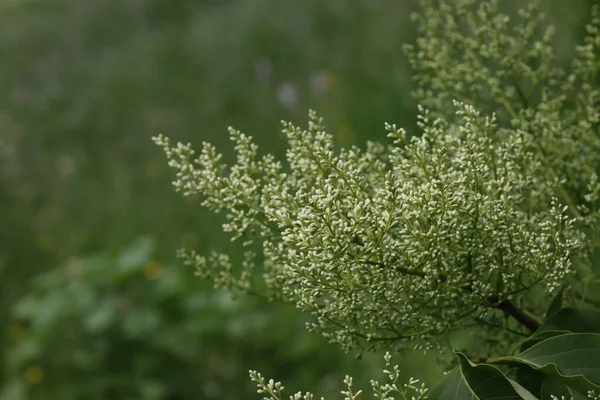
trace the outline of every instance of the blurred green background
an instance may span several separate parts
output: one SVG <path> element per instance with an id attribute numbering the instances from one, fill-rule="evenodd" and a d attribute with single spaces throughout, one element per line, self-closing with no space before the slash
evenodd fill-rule
<path id="1" fill-rule="evenodd" d="M 196 203 L 173 192 L 170 182 L 172 177 L 161 151 L 149 139 L 159 132 L 198 145 L 203 141 L 214 142 L 229 160 L 232 154 L 226 128 L 229 124 L 253 136 L 263 150 L 283 156 L 286 144 L 278 129 L 281 118 L 304 125 L 309 107 L 322 114 L 340 146 L 361 145 L 367 140 L 385 140 L 383 122 L 395 122 L 413 132 L 416 106 L 410 97 L 410 71 L 401 46 L 416 39 L 409 13 L 418 10 L 413 0 L 5 0 L 0 3 L 0 173 L 0 399 L 154 399 L 165 400 L 253 398 L 255 390 L 246 376 L 250 368 L 283 381 L 291 391 L 314 389 L 318 394 L 337 393 L 344 375 L 351 372 L 360 383 L 379 376 L 381 355 L 367 355 L 360 361 L 304 330 L 304 316 L 289 308 L 247 298 L 234 301 L 197 279 L 174 259 L 175 248 L 184 247 L 227 250 L 232 245 L 220 231 L 221 219 L 199 209 Z M 560 62 L 570 56 L 574 40 L 581 37 L 591 1 L 568 2 L 541 1 L 558 29 L 556 41 Z M 429 381 L 436 380 L 442 371 L 436 363 L 413 355 L 399 361 L 407 374 Z M 523 3 L 511 0 L 509 8 Z"/>

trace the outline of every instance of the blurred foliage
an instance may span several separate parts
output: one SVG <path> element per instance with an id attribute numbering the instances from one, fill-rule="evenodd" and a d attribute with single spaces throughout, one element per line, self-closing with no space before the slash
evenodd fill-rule
<path id="1" fill-rule="evenodd" d="M 408 27 L 408 11 L 405 3 L 361 1 L 348 8 L 346 2 L 238 1 L 93 0 L 82 2 L 70 0 L 19 0 L 0 4 L 0 52 L 6 56 L 0 66 L 0 158 L 0 204 L 6 229 L 0 232 L 0 280 L 9 283 L 0 293 L 0 321 L 6 321 L 8 308 L 25 290 L 28 278 L 76 255 L 102 251 L 114 252 L 142 233 L 156 237 L 157 259 L 168 262 L 181 244 L 201 248 L 226 246 L 228 241 L 220 233 L 220 220 L 198 211 L 192 201 L 185 202 L 171 190 L 169 172 L 160 153 L 149 140 L 151 136 L 164 131 L 181 140 L 215 142 L 226 151 L 229 145 L 225 128 L 229 124 L 244 127 L 267 151 L 283 152 L 283 139 L 278 133 L 279 119 L 303 120 L 308 107 L 319 108 L 335 126 L 340 126 L 340 143 L 347 144 L 360 139 L 355 132 L 379 130 L 383 119 L 390 119 L 403 109 L 408 75 L 397 68 L 403 36 L 398 34 L 398 21 Z M 239 359 L 252 361 L 240 369 L 231 364 L 230 369 L 244 378 L 248 368 L 271 363 L 276 354 L 265 356 L 239 354 Z M 196 338 L 213 347 L 241 347 L 240 341 L 222 336 L 200 335 Z M 272 339 L 282 344 L 286 333 L 275 330 Z M 295 311 L 286 311 L 285 318 L 296 318 Z M 248 300 L 246 307 L 264 308 Z M 196 291 L 205 288 L 196 282 Z"/>
<path id="2" fill-rule="evenodd" d="M 9 0 L 0 2 L 0 199 L 1 221 L 5 228 L 0 230 L 0 359 L 7 359 L 0 374 L 0 385 L 14 390 L 25 383 L 14 381 L 44 375 L 43 381 L 32 387 L 31 398 L 88 398 L 83 393 L 120 388 L 125 375 L 138 374 L 128 396 L 150 398 L 164 387 L 185 398 L 205 398 L 205 378 L 224 373 L 225 379 L 215 378 L 229 393 L 245 393 L 246 371 L 253 367 L 297 387 L 312 387 L 323 371 L 353 371 L 340 365 L 349 362 L 316 336 L 304 333 L 297 313 L 249 299 L 231 304 L 192 278 L 192 273 L 171 264 L 175 248 L 184 245 L 202 250 L 229 245 L 219 226 L 222 221 L 198 210 L 193 199 L 184 201 L 170 188 L 171 177 L 161 153 L 149 139 L 160 131 L 182 141 L 210 141 L 225 151 L 230 150 L 225 127 L 231 124 L 254 136 L 261 149 L 282 154 L 285 140 L 278 132 L 281 118 L 303 124 L 308 107 L 320 110 L 340 145 L 361 144 L 368 139 L 384 139 L 384 120 L 412 128 L 415 106 L 410 99 L 410 72 L 400 47 L 413 39 L 414 29 L 408 17 L 417 7 L 410 0 L 304 0 L 177 0 Z M 572 35 L 579 35 L 589 4 L 544 0 L 558 29 L 557 46 L 569 49 Z M 122 250 L 142 234 L 155 238 L 153 258 L 161 270 L 160 278 L 149 281 L 143 273 L 147 260 L 142 257 L 126 272 L 119 272 L 121 255 L 149 245 L 144 241 Z M 120 310 L 118 299 L 131 297 L 137 300 L 127 320 Z M 9 310 L 19 297 L 18 324 L 9 323 Z M 149 329 L 155 333 L 135 339 L 135 330 Z M 86 280 L 73 276 L 72 268 L 85 270 Z M 40 273 L 29 294 L 25 295 L 30 278 Z M 135 392 L 146 381 L 151 394 Z M 232 325 L 249 335 L 227 333 Z M 192 346 L 182 353 L 182 342 Z M 319 363 L 322 371 L 309 370 Z M 140 369 L 125 367 L 142 363 Z M 369 368 L 365 362 L 351 364 Z M 24 336 L 16 345 L 14 336 Z"/>
<path id="3" fill-rule="evenodd" d="M 181 207 L 181 202 L 166 185 L 170 177 L 149 137 L 158 132 L 168 132 L 182 140 L 215 142 L 223 147 L 227 141 L 226 124 L 242 126 L 270 151 L 281 151 L 284 139 L 277 133 L 280 119 L 303 119 L 308 107 L 319 108 L 334 126 L 342 126 L 342 144 L 357 140 L 355 132 L 380 130 L 382 120 L 400 118 L 409 75 L 398 68 L 403 40 L 398 33 L 398 17 L 407 21 L 408 10 L 401 3 L 362 1 L 348 8 L 344 1 L 323 2 L 221 1 L 95 0 L 83 2 L 60 0 L 51 2 L 31 1 L 1 10 L 0 50 L 12 56 L 2 66 L 2 91 L 0 127 L 12 143 L 11 184 L 6 194 L 23 210 L 24 218 L 37 237 L 34 243 L 45 252 L 60 259 L 77 251 L 120 244 L 141 232 L 158 232 L 161 249 L 172 251 L 174 238 L 187 231 L 198 235 L 197 220 L 190 221 L 191 207 Z M 36 210 L 36 218 L 31 219 L 30 209 Z M 382 36 L 389 37 L 383 42 L 374 39 Z M 393 7 L 394 12 L 384 12 L 385 7 Z"/>
<path id="4" fill-rule="evenodd" d="M 294 315 L 282 311 L 276 304 L 257 307 L 254 301 L 234 301 L 224 292 L 199 290 L 198 281 L 189 278 L 190 271 L 154 261 L 155 240 L 141 238 L 116 253 L 102 253 L 82 258 L 73 258 L 60 267 L 35 277 L 29 294 L 17 301 L 9 331 L 11 344 L 7 359 L 9 382 L 2 400 L 39 399 L 184 399 L 207 398 L 234 399 L 251 395 L 254 391 L 247 378 L 247 369 L 263 357 L 269 360 L 264 367 L 274 374 L 289 379 L 316 382 L 323 376 L 335 383 L 342 378 L 329 370 L 332 364 L 341 363 L 344 357 L 318 337 L 306 335 L 302 321 Z M 313 366 L 309 369 L 295 369 L 309 363 Z M 327 381 L 322 381 L 323 390 L 327 390 Z"/>

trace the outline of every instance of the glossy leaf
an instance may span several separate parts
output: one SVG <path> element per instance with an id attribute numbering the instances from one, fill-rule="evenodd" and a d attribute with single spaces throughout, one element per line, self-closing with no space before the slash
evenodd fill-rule
<path id="1" fill-rule="evenodd" d="M 515 348 L 514 352 L 521 352 L 544 340 L 550 339 L 550 338 L 565 334 L 572 333 L 567 330 L 549 330 L 547 331 L 543 331 L 536 333 L 529 337 L 521 341 Z"/>
<path id="2" fill-rule="evenodd" d="M 512 359 L 526 364 L 550 376 L 557 376 L 567 385 L 571 386 L 584 393 L 591 389 L 600 389 L 600 334 L 590 333 L 576 334 L 570 333 L 557 336 L 541 341 L 528 349 L 516 355 Z"/>
<path id="3" fill-rule="evenodd" d="M 523 364 L 516 367 L 515 372 L 515 380 L 535 396 L 539 397 L 543 381 L 548 377 L 541 372 Z"/>
<path id="4" fill-rule="evenodd" d="M 429 399 L 434 400 L 438 399 L 443 400 L 483 399 L 522 400 L 536 400 L 538 399 L 520 385 L 509 379 L 497 368 L 488 364 L 474 364 L 462 354 L 456 353 L 460 360 L 460 365 L 443 379 L 430 393 Z"/>

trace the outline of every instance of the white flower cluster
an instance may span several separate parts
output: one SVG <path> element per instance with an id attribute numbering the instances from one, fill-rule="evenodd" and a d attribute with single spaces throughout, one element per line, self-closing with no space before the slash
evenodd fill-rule
<path id="1" fill-rule="evenodd" d="M 391 365 L 391 356 L 388 351 L 383 358 L 385 358 L 386 368 L 383 372 L 388 376 L 389 383 L 382 384 L 373 380 L 371 382 L 374 398 L 381 400 L 427 400 L 428 390 L 423 383 L 419 385 L 419 380 L 410 378 L 408 383 L 400 384 L 400 371 L 397 365 Z M 250 371 L 250 379 L 257 384 L 258 388 L 257 393 L 263 395 L 263 400 L 283 400 L 283 392 L 284 388 L 280 382 L 276 382 L 271 378 L 268 382 L 258 371 Z M 344 396 L 344 400 L 359 400 L 363 390 L 353 391 L 353 378 L 347 375 L 343 381 L 347 389 L 340 392 Z M 298 391 L 296 394 L 289 396 L 289 400 L 314 400 L 315 398 L 313 394 L 309 392 L 303 393 Z M 322 396 L 320 400 L 325 400 Z"/>
<path id="2" fill-rule="evenodd" d="M 535 286 L 545 287 L 548 294 L 567 283 L 574 261 L 589 268 L 591 255 L 600 244 L 587 238 L 600 227 L 600 187 L 596 173 L 600 164 L 600 90 L 594 82 L 599 67 L 600 14 L 596 8 L 584 46 L 579 47 L 570 73 L 554 68 L 549 28 L 540 35 L 541 17 L 534 5 L 520 13 L 526 23 L 512 28 L 509 17 L 499 12 L 497 1 L 453 0 L 435 2 L 423 0 L 424 12 L 418 19 L 422 37 L 409 52 L 419 86 L 416 94 L 431 110 L 420 108 L 419 125 L 422 134 L 408 138 L 404 130 L 385 124 L 393 144 L 368 143 L 364 151 L 356 147 L 337 150 L 321 119 L 310 111 L 308 129 L 282 123 L 289 143 L 285 165 L 270 155 L 261 155 L 249 136 L 230 128 L 238 160 L 233 166 L 224 165 L 215 148 L 206 142 L 197 155 L 189 144 L 172 144 L 164 135 L 153 138 L 166 152 L 170 166 L 177 170 L 176 189 L 186 195 L 200 195 L 203 205 L 217 212 L 226 211 L 227 221 L 222 228 L 248 248 L 240 274 L 226 254 L 197 255 L 192 249 L 179 252 L 186 264 L 196 267 L 197 274 L 237 293 L 258 293 L 312 312 L 315 318 L 308 326 L 348 349 L 360 346 L 376 347 L 398 341 L 433 340 L 464 323 L 490 321 L 490 309 L 498 308 L 535 330 L 519 310 L 527 291 Z M 254 281 L 261 272 L 263 283 Z"/>
<path id="3" fill-rule="evenodd" d="M 482 117 L 473 107 L 458 103 L 454 104 L 463 122 L 455 126 L 441 119 L 431 119 L 425 109 L 419 119 L 423 134 L 408 141 L 404 132 L 392 125 L 386 126 L 395 143 L 387 147 L 371 143 L 365 152 L 355 148 L 335 152 L 331 136 L 325 132 L 321 120 L 311 111 L 308 131 L 284 123 L 290 146 L 287 155 L 288 171 L 271 156 L 257 157 L 257 148 L 246 135 L 230 130 L 238 154 L 237 163 L 228 171 L 211 145 L 205 144 L 198 158 L 189 145 L 172 145 L 162 135 L 154 140 L 165 148 L 171 164 L 179 172 L 175 187 L 186 194 L 201 194 L 204 205 L 218 211 L 226 208 L 228 221 L 223 228 L 249 244 L 256 238 L 261 240 L 268 296 L 293 303 L 317 316 L 311 327 L 350 349 L 364 341 L 371 345 L 399 340 L 428 339 L 444 333 L 474 316 L 483 316 L 494 303 L 506 298 L 517 299 L 521 293 L 541 282 L 551 290 L 563 284 L 571 269 L 569 253 L 577 244 L 570 238 L 574 222 L 565 215 L 567 209 L 554 202 L 547 209 L 533 210 L 523 208 L 527 188 L 521 172 L 528 152 L 519 136 L 500 137 L 493 118 Z M 229 257 L 218 253 L 207 257 L 183 250 L 181 256 L 203 276 L 213 278 L 218 285 L 244 292 L 253 290 L 254 254 L 248 251 L 241 278 L 235 278 Z"/>
<path id="4" fill-rule="evenodd" d="M 587 396 L 588 399 L 593 400 L 600 400 L 600 397 L 595 391 L 591 390 L 593 391 L 588 391 Z M 573 397 L 565 398 L 565 396 L 561 396 L 560 398 L 554 395 L 552 395 L 550 396 L 552 400 L 573 400 Z"/>
<path id="5" fill-rule="evenodd" d="M 600 163 L 600 89 L 596 81 L 600 65 L 600 7 L 594 6 L 591 11 L 591 21 L 585 28 L 584 44 L 575 47 L 575 56 L 567 69 L 560 67 L 566 63 L 556 60 L 552 45 L 553 27 L 546 24 L 537 0 L 527 2 L 525 7 L 513 19 L 501 11 L 501 2 L 494 0 L 419 0 L 423 11 L 414 17 L 419 29 L 419 37 L 415 45 L 406 45 L 417 86 L 414 95 L 420 103 L 449 118 L 451 101 L 455 100 L 474 105 L 485 113 L 496 113 L 509 134 L 520 136 L 528 151 L 529 160 L 523 164 L 523 176 L 529 188 L 527 207 L 546 207 L 548 196 L 555 195 L 570 208 L 569 212 L 585 227 L 588 235 L 600 225 L 597 200 L 591 200 L 593 190 L 589 187 L 596 182 Z M 592 244 L 585 238 L 584 251 L 579 254 L 587 265 L 598 243 Z"/>

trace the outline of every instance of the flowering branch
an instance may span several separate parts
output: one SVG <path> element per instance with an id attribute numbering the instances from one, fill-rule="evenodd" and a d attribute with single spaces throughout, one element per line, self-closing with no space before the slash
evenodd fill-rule
<path id="1" fill-rule="evenodd" d="M 501 311 L 532 332 L 541 326 L 537 318 L 520 307 L 532 287 L 542 288 L 547 298 L 576 274 L 572 260 L 577 259 L 578 269 L 593 268 L 592 256 L 600 245 L 593 240 L 600 225 L 600 184 L 595 173 L 600 167 L 599 107 L 600 91 L 594 81 L 600 62 L 600 8 L 594 11 L 583 46 L 579 46 L 571 68 L 563 70 L 553 60 L 552 29 L 544 26 L 542 14 L 534 1 L 518 14 L 522 24 L 511 25 L 511 18 L 501 12 L 497 1 L 455 0 L 439 8 L 423 0 L 423 14 L 416 17 L 422 37 L 407 52 L 416 71 L 419 133 L 409 138 L 404 130 L 391 123 L 384 126 L 391 143 L 368 143 L 365 148 L 337 149 L 321 118 L 311 111 L 306 129 L 284 122 L 282 130 L 289 144 L 284 161 L 268 154 L 261 156 L 251 137 L 230 127 L 230 134 L 237 156 L 234 164 L 225 165 L 215 147 L 205 142 L 197 155 L 190 144 L 173 144 L 164 135 L 155 137 L 177 174 L 174 185 L 182 194 L 200 196 L 203 206 L 226 216 L 222 229 L 251 249 L 238 269 L 226 254 L 199 255 L 187 250 L 180 253 L 186 264 L 195 267 L 197 275 L 237 294 L 249 294 L 258 286 L 267 298 L 293 304 L 315 317 L 307 326 L 347 349 L 388 347 L 395 341 L 431 343 L 468 321 L 477 321 L 485 330 L 493 318 L 490 308 Z"/>

